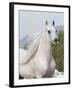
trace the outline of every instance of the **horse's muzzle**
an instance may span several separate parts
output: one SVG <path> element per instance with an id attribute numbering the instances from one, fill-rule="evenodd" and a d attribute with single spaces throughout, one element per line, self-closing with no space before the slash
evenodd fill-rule
<path id="1" fill-rule="evenodd" d="M 56 38 L 55 41 L 55 43 L 59 43 L 60 41 L 60 40 Z"/>

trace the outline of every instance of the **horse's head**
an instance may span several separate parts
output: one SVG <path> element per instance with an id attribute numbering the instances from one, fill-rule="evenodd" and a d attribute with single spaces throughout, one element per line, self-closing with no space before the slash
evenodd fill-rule
<path id="1" fill-rule="evenodd" d="M 45 31 L 47 32 L 49 39 L 50 42 L 54 43 L 58 43 L 59 42 L 58 37 L 57 29 L 55 29 L 54 24 L 55 26 L 55 22 L 53 20 L 52 25 L 48 25 L 48 22 L 46 21 Z"/>

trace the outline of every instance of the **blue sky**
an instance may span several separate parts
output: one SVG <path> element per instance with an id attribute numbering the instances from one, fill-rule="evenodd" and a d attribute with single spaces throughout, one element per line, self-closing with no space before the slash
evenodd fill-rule
<path id="1" fill-rule="evenodd" d="M 25 35 L 30 35 L 34 33 L 34 32 L 38 32 L 42 30 L 44 27 L 46 19 L 50 25 L 51 24 L 52 24 L 53 19 L 55 22 L 55 26 L 65 25 L 64 24 L 64 13 L 52 12 L 47 12 L 33 11 L 19 11 L 19 19 L 20 23 L 19 21 L 20 33 L 20 41 L 23 37 L 24 38 Z"/>

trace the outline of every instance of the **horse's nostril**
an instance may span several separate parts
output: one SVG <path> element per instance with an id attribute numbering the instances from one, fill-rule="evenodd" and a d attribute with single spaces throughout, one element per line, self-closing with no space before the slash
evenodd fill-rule
<path id="1" fill-rule="evenodd" d="M 56 37 L 55 42 L 57 42 L 58 41 Z"/>

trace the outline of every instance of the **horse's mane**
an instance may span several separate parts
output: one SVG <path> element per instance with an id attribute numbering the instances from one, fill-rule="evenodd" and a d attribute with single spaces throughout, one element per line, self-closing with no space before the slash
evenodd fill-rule
<path id="1" fill-rule="evenodd" d="M 27 54 L 24 58 L 24 64 L 28 63 L 33 55 L 35 54 L 37 49 L 39 45 L 40 40 L 42 31 L 38 33 L 34 33 L 32 36 L 28 37 L 27 42 L 23 45 L 26 45 L 25 48 L 26 49 L 28 53 Z"/>
<path id="2" fill-rule="evenodd" d="M 24 45 L 25 48 L 23 49 L 30 50 L 34 47 L 38 45 L 40 39 L 41 33 L 42 32 L 37 32 L 27 38 L 26 43 Z"/>

